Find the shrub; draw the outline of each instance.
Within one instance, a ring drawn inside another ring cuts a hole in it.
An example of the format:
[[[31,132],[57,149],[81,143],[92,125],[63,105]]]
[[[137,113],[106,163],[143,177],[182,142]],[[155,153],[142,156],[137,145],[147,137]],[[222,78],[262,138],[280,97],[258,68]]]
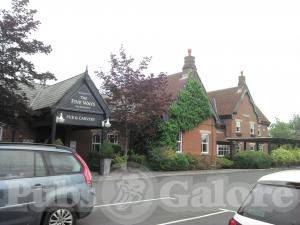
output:
[[[280,149],[273,150],[271,154],[273,164],[276,166],[288,166],[292,165],[296,162],[296,158],[292,151],[287,150],[282,148],[278,148]]]
[[[121,155],[120,153],[116,154],[115,154],[112,159],[112,164],[114,167],[118,167],[120,168],[126,161],[126,157]]]
[[[270,168],[272,163],[272,159],[271,158],[268,154],[263,152],[253,151],[246,150],[238,153],[234,155],[233,160],[235,169],[236,168],[247,169],[251,168],[255,169]]]
[[[209,169],[209,167],[210,167],[208,163],[203,156],[197,155],[193,155],[189,153],[185,155],[189,163],[189,170],[202,170]]]
[[[152,169],[158,171],[180,171],[188,170],[189,168],[189,162],[185,154],[176,153],[172,148],[164,147],[160,147],[162,148],[157,148],[153,150],[152,150],[149,161],[149,164]]]
[[[228,168],[232,168],[234,163],[232,163],[234,162],[224,157],[220,157],[218,158],[217,158],[216,162],[217,168],[225,168],[223,169]]]
[[[100,152],[100,157],[103,159],[112,159],[114,155],[113,146],[111,143],[106,142],[105,141],[101,147]]]
[[[289,151],[294,155],[295,163],[295,164],[300,165],[300,149],[296,149]]]
[[[129,160],[131,161],[129,162],[133,162],[140,165],[145,165],[147,160],[147,159],[145,155],[141,155],[133,152],[131,152]]]
[[[173,166],[174,170],[179,171],[185,171],[189,169],[189,162],[186,156],[183,154],[178,153],[175,158]]]
[[[111,144],[113,149],[114,154],[117,154],[124,155],[124,151],[120,145],[116,144]]]

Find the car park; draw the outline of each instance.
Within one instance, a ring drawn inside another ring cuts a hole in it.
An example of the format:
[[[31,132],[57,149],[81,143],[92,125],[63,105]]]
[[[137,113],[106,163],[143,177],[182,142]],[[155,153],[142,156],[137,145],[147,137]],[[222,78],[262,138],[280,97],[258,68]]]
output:
[[[286,170],[261,177],[250,192],[248,196],[233,218],[229,221],[229,225],[270,225],[274,224],[279,225],[300,225],[300,218],[299,214],[300,210],[300,170]]]
[[[69,148],[61,146],[36,144],[12,143],[0,143],[0,225],[38,225],[75,225],[77,220],[90,214],[93,208],[95,200],[95,191],[92,185],[90,170],[82,158],[73,150]]]

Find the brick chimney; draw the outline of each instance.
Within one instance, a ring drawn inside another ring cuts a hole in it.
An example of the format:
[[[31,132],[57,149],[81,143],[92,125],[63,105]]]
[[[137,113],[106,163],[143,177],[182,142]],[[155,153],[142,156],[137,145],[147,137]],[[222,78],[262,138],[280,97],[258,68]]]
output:
[[[243,87],[246,83],[246,78],[243,74],[243,71],[241,71],[241,75],[239,77],[238,87],[241,87],[239,88]]]
[[[191,49],[188,49],[188,56],[184,57],[184,65],[182,69],[184,73],[185,71],[186,73],[190,72],[194,70],[197,70],[195,63],[195,57],[191,55],[192,51]]]

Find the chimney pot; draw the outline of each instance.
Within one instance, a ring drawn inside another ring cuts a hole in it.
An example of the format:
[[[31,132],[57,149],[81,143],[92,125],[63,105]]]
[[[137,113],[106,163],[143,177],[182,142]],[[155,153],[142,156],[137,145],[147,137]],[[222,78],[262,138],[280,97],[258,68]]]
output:
[[[246,78],[243,73],[243,71],[241,71],[241,75],[239,77],[238,87],[240,87],[240,88],[244,86],[246,83]]]

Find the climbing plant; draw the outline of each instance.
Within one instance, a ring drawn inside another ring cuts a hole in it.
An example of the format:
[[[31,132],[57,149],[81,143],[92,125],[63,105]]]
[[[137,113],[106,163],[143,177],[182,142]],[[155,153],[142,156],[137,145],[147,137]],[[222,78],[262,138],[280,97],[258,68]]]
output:
[[[159,137],[159,144],[163,146],[170,146],[176,149],[177,136],[180,131],[183,132],[191,130],[207,119],[212,116],[212,112],[209,103],[209,101],[206,95],[203,87],[199,81],[191,78],[189,78],[186,85],[179,93],[175,102],[170,106],[169,115],[169,119],[165,121],[161,121],[159,125],[158,131]]]

